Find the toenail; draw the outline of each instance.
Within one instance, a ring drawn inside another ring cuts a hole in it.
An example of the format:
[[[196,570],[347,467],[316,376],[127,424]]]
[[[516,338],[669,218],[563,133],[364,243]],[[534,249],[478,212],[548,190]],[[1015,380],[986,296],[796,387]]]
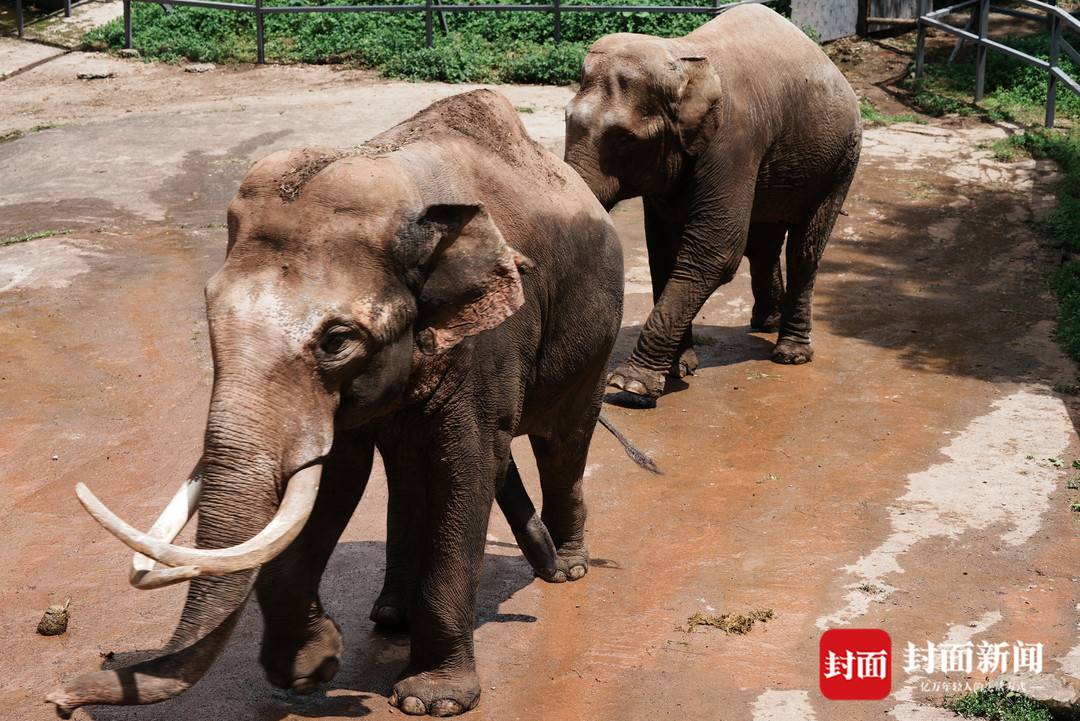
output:
[[[586,570],[584,566],[580,565],[575,565],[570,568],[569,572],[569,576],[571,580],[578,580],[586,574]]]
[[[426,715],[426,708],[424,704],[419,698],[412,696],[407,696],[401,704],[400,709],[404,712],[411,715]]]
[[[443,699],[433,703],[430,713],[432,716],[441,717],[460,715],[463,711],[462,706],[457,702],[451,699]]]

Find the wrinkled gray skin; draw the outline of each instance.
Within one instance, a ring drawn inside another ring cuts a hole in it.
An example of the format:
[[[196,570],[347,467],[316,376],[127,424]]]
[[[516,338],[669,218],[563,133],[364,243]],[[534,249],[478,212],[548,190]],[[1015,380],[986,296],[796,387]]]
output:
[[[578,579],[588,570],[581,478],[601,399],[604,368],[621,321],[623,272],[620,247],[607,215],[581,179],[527,136],[512,106],[499,95],[482,89],[441,101],[354,151],[308,150],[277,153],[254,165],[229,208],[229,252],[224,266],[206,286],[215,375],[203,457],[204,488],[196,542],[207,549],[239,544],[261,530],[277,510],[285,480],[296,470],[321,460],[324,468],[316,509],[296,542],[261,570],[192,580],[181,619],[162,657],[129,668],[85,674],[51,697],[63,714],[80,705],[153,703],[174,696],[197,682],[221,651],[253,586],[266,621],[260,660],[273,684],[306,693],[336,673],[343,645],[340,631],[318,601],[319,578],[366,485],[376,447],[384,459],[390,493],[387,580],[372,615],[382,622],[410,622],[411,657],[390,699],[408,714],[452,715],[473,708],[481,694],[472,653],[475,599],[492,499],[505,479],[518,483],[509,447],[514,435],[530,435],[543,488],[543,520],[557,548],[557,560],[543,575],[552,582]]]
[[[567,108],[565,158],[608,209],[621,200],[642,195],[655,305],[631,356],[610,375],[610,385],[653,399],[663,393],[665,372],[683,377],[698,365],[692,345],[691,322],[715,288],[733,279],[744,253],[750,260],[754,301],[751,325],[755,330],[780,332],[772,359],[782,364],[810,361],[811,301],[818,264],[860,158],[861,128],[857,100],[846,80],[821,50],[789,22],[762,5],[733,8],[683,38],[666,39],[634,34],[611,34],[595,42],[585,59],[580,89]],[[786,234],[787,288],[785,293],[780,266],[780,251]]]

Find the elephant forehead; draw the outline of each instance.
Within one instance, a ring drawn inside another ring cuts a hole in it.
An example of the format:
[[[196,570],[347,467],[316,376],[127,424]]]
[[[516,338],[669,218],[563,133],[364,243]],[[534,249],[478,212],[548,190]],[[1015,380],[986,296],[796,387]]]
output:
[[[420,194],[413,179],[390,158],[355,155],[340,159],[311,179],[304,200],[313,205],[331,210],[335,213],[376,220],[397,221],[405,208],[418,207],[420,203]]]
[[[314,276],[287,272],[274,268],[267,268],[254,273],[246,273],[238,279],[225,268],[208,284],[208,310],[214,326],[218,328],[243,328],[247,332],[252,329],[265,336],[278,338],[294,349],[302,348],[330,321],[343,317],[354,319],[369,327],[379,323],[394,311],[386,303],[380,302],[378,289],[361,287],[321,274]]]
[[[601,39],[590,49],[585,62],[585,75],[595,72],[615,74],[647,74],[652,70],[665,67],[673,62],[673,55],[663,40],[649,36],[633,34],[615,34]]]

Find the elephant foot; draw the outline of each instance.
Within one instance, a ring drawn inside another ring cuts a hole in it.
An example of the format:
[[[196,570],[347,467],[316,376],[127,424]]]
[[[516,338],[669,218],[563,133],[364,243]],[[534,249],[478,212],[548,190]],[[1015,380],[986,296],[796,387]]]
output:
[[[385,631],[400,632],[407,632],[409,628],[408,608],[399,595],[384,591],[375,602],[372,607],[369,617],[377,627]]]
[[[281,645],[269,640],[264,640],[261,660],[270,683],[277,687],[289,690],[299,694],[309,694],[315,691],[319,684],[330,681],[340,668],[343,643],[341,632],[334,621],[327,616],[323,616],[311,624],[309,638],[297,651],[291,652]]]
[[[657,371],[653,371],[637,367],[629,363],[620,364],[608,377],[608,385],[638,396],[653,399],[657,398],[662,394],[665,384],[664,373]]]
[[[408,715],[428,715],[442,717],[459,715],[474,708],[478,702],[480,694],[479,679],[474,669],[463,673],[428,672],[406,676],[395,685],[388,702]]]
[[[799,343],[786,339],[782,339],[776,343],[771,359],[774,363],[796,365],[811,362],[813,355],[813,349],[810,343]]]
[[[692,346],[682,351],[677,361],[673,363],[669,372],[669,376],[681,379],[687,376],[694,375],[699,365],[699,360],[695,350]]]
[[[756,332],[771,333],[779,332],[781,318],[780,313],[778,312],[763,317],[757,315],[753,315],[750,322],[750,329]]]
[[[582,544],[573,546],[564,546],[558,550],[554,570],[549,573],[542,574],[538,572],[537,576],[548,583],[561,583],[578,580],[587,574],[589,566],[589,555],[587,550]]]

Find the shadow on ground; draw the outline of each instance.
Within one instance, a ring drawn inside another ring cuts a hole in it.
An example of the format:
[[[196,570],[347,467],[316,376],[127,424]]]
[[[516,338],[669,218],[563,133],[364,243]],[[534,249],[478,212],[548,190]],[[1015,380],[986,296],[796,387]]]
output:
[[[232,718],[256,721],[276,721],[293,715],[311,718],[367,716],[375,705],[386,704],[390,689],[409,659],[409,637],[405,634],[388,634],[375,629],[367,614],[380,589],[385,558],[385,545],[382,541],[339,543],[322,580],[321,598],[328,611],[342,629],[346,645],[342,667],[334,680],[311,695],[303,696],[276,689],[266,681],[257,659],[263,622],[255,601],[250,601],[223,654],[200,683],[176,699],[147,707],[89,707],[87,716],[95,721],[146,721],[168,719]],[[488,554],[485,559],[477,606],[477,628],[488,623],[533,623],[538,619],[526,614],[501,614],[498,606],[535,580],[532,569],[521,556]],[[265,701],[252,708],[242,701],[242,693],[228,693],[229,688],[265,688]],[[115,667],[152,656],[153,652],[135,651],[114,654],[102,667]],[[161,619],[163,635],[171,631],[175,616]]]

